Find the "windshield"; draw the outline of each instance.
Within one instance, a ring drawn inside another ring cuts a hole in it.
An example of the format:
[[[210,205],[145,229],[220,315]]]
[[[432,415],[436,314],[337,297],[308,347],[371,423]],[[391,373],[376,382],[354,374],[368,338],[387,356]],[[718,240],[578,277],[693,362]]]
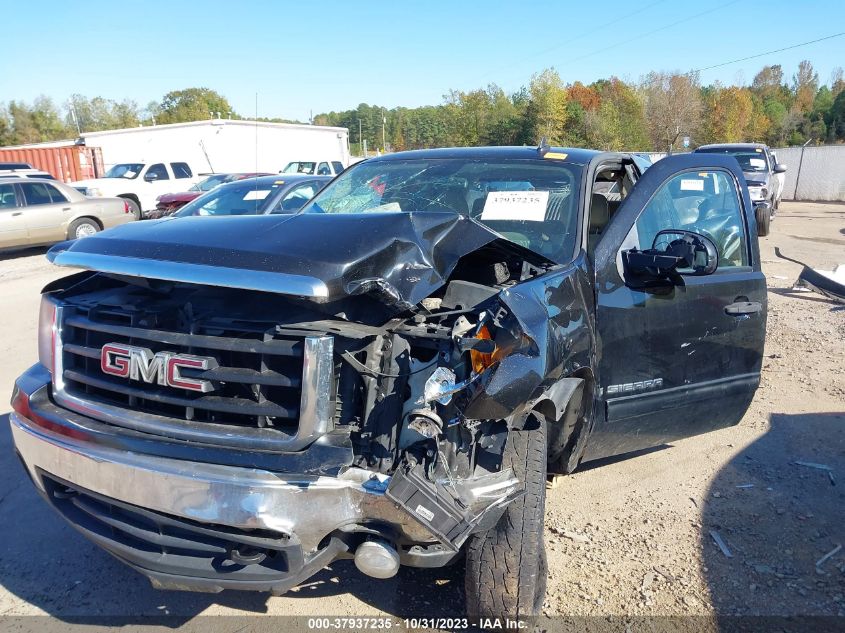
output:
[[[215,174],[204,179],[191,187],[188,191],[198,191],[207,192],[219,185],[227,182],[230,178],[228,174]]]
[[[766,157],[762,150],[741,150],[718,148],[707,148],[696,151],[707,153],[718,153],[732,156],[737,160],[743,172],[767,172]]]
[[[365,162],[350,168],[334,180],[303,208],[302,213],[357,214],[363,213],[430,212],[456,213],[470,217],[489,227],[507,239],[556,261],[569,261],[574,251],[577,224],[579,165],[544,159],[488,161],[489,160],[447,159],[384,160]]]
[[[316,167],[316,162],[291,162],[283,169],[281,173],[293,174],[296,173],[314,175]]]
[[[106,178],[119,178],[132,179],[136,178],[143,168],[145,164],[141,163],[128,163],[126,164],[116,164],[109,169],[104,176]]]
[[[270,201],[271,196],[278,188],[280,184],[268,183],[259,183],[253,180],[244,180],[218,187],[183,206],[174,216],[178,217],[195,216],[221,216],[250,215],[263,213]]]

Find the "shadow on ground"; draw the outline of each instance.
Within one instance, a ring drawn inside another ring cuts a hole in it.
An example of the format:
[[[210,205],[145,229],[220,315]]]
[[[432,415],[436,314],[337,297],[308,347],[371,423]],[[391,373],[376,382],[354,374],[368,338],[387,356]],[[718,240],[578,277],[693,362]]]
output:
[[[776,413],[770,416],[770,430],[731,461],[714,478],[703,513],[701,543],[709,589],[716,612],[720,615],[845,615],[845,549],[816,567],[816,563],[840,544],[845,546],[845,413],[828,413],[789,415]],[[728,552],[722,552],[710,531],[720,536]]]
[[[283,600],[290,604],[274,605],[273,611],[282,614],[315,611],[308,607],[300,610],[296,601],[350,595],[375,608],[400,618],[462,613],[462,563],[445,569],[421,570],[402,568],[396,577],[383,582],[361,575],[350,561],[339,561],[279,599],[262,593],[225,591],[215,595],[154,590],[146,579],[86,540],[53,511],[38,495],[14,452],[9,429],[8,414],[0,415],[0,583],[10,595],[0,603],[0,614],[32,613],[31,605],[55,617],[76,623],[102,623],[104,617],[114,616],[122,623],[145,623],[150,616],[169,616],[163,621],[169,626],[180,626],[216,604],[254,614],[268,613],[270,600]],[[346,601],[348,615],[360,615],[360,609]]]
[[[41,247],[33,247],[9,249],[0,250],[0,261],[15,259],[19,257],[25,257],[45,254],[49,250],[50,246],[43,246]]]

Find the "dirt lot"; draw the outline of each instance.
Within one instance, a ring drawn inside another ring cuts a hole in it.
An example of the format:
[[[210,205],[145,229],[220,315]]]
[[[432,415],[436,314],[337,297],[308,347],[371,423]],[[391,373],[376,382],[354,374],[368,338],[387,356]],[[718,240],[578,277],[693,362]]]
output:
[[[783,203],[770,237],[761,240],[761,252],[769,283],[769,321],[762,386],[740,426],[683,441],[644,454],[586,467],[548,491],[546,533],[551,574],[545,612],[555,615],[845,615],[845,549],[816,566],[816,561],[845,541],[845,308],[814,294],[791,291],[801,267],[774,257],[774,245],[787,255],[827,269],[845,261],[845,205]],[[43,249],[0,258],[0,377],[0,615],[48,614],[60,619],[108,615],[129,617],[172,615],[182,624],[201,614],[259,614],[450,616],[461,614],[460,567],[434,571],[403,570],[393,580],[377,581],[361,576],[348,561],[334,565],[284,598],[231,592],[212,595],[161,592],[79,536],[40,501],[12,453],[5,414],[14,377],[34,360],[38,290],[48,281],[63,274],[46,264]],[[721,551],[710,534],[718,534],[731,556]],[[827,465],[831,471],[795,464],[799,461]]]

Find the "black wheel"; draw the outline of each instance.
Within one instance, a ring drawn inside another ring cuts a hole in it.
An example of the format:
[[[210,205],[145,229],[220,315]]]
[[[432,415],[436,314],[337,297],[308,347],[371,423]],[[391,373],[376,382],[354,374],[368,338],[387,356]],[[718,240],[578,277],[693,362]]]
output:
[[[483,618],[525,617],[540,614],[545,597],[547,574],[546,555],[543,537],[547,456],[546,421],[541,414],[532,414],[528,419],[524,430],[510,431],[504,448],[502,468],[511,468],[516,476],[525,483],[525,494],[509,504],[497,524],[487,532],[472,535],[468,541],[466,551],[465,599],[468,617]]]
[[[101,230],[99,224],[94,220],[90,218],[79,218],[71,223],[68,230],[68,239],[72,240],[92,236]]]
[[[130,211],[133,215],[136,221],[141,220],[142,216],[140,205],[134,199],[130,198],[122,198],[129,204]]]
[[[755,213],[756,215],[757,232],[759,237],[764,237],[768,235],[770,231],[771,213],[769,209],[762,207],[758,207]]]

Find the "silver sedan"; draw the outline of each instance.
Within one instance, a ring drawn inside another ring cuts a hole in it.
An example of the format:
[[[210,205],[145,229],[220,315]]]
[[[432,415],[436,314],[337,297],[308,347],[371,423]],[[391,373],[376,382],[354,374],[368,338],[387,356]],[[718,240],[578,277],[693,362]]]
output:
[[[16,177],[1,177],[0,182],[0,249],[15,247],[42,245],[90,236],[104,229],[119,225],[133,220],[134,216],[125,200],[118,198],[87,198],[76,190],[58,181]]]

